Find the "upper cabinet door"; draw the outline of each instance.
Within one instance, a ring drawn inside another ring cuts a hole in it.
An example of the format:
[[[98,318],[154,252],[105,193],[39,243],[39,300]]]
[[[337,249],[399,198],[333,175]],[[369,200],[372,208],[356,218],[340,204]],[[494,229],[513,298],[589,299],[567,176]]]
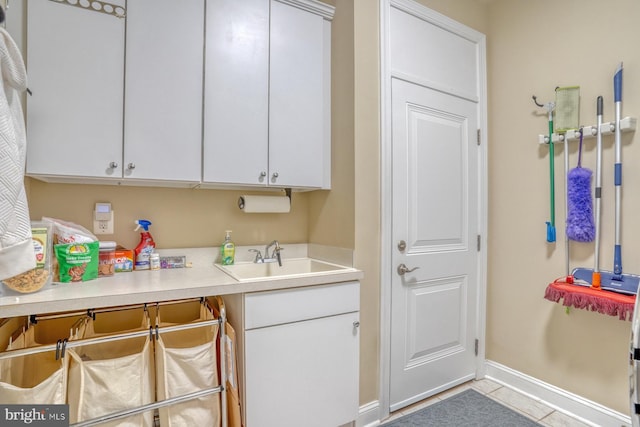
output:
[[[269,68],[269,0],[207,0],[207,16],[204,109],[203,180],[207,182],[267,185]]]
[[[278,1],[271,0],[270,62],[269,135],[269,184],[287,187],[312,187],[319,188],[323,186],[324,162],[331,160],[325,158],[324,141],[325,123],[324,119],[325,85],[325,56],[324,17]]]
[[[204,37],[204,0],[137,0],[128,2],[127,17],[126,62],[126,88],[124,112],[124,178],[200,182],[201,177],[203,49]]]
[[[29,1],[28,6],[28,46],[27,69],[32,96],[28,96],[27,111],[27,174],[98,177],[121,176],[122,151],[122,123],[125,20],[113,15],[53,1]],[[125,0],[111,0],[112,4],[125,6]]]

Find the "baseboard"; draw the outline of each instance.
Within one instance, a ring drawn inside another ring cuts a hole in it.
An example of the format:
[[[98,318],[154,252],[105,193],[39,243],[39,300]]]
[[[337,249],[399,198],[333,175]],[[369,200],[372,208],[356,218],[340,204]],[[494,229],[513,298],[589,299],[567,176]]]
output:
[[[356,427],[374,427],[380,425],[379,401],[373,401],[364,405],[359,408],[359,414],[355,424]]]
[[[556,410],[570,415],[579,419],[586,424],[596,427],[610,427],[631,426],[631,417],[562,389],[495,362],[486,361],[486,378],[518,391],[535,399],[542,401]]]
[[[500,364],[492,361],[485,361],[485,377],[502,385],[513,389],[534,399],[541,401],[554,409],[576,418],[588,425],[595,427],[628,427],[632,425],[630,416],[618,412],[592,401]],[[372,401],[360,407],[358,418],[355,423],[355,427],[375,427],[380,425],[380,412],[379,401]]]

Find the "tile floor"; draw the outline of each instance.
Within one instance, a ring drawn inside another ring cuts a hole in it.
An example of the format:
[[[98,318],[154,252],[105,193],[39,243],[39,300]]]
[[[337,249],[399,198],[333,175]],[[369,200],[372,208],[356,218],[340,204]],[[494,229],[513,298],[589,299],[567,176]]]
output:
[[[471,381],[393,413],[386,422],[418,410],[465,390],[471,388],[487,396],[546,427],[591,427],[591,425],[571,417],[548,406],[541,402],[519,393],[507,387],[501,385],[488,379],[484,379],[476,381]]]

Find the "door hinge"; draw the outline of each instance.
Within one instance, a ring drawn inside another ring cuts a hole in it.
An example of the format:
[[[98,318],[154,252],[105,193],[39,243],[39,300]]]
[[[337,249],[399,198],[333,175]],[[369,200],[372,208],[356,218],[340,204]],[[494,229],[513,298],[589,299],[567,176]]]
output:
[[[478,252],[481,251],[481,235],[477,235],[477,250]]]
[[[477,339],[475,339],[475,345],[474,350],[475,356],[478,356],[479,348],[479,340]]]
[[[477,144],[478,146],[481,145],[481,129],[477,129]]]

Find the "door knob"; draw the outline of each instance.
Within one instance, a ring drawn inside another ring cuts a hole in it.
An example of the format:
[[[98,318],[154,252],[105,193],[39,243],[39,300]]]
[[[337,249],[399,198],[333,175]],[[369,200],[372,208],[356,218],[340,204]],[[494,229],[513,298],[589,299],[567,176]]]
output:
[[[415,267],[411,269],[410,269],[404,264],[400,264],[397,268],[397,270],[398,274],[402,276],[406,273],[409,273],[414,271],[420,267]]]

